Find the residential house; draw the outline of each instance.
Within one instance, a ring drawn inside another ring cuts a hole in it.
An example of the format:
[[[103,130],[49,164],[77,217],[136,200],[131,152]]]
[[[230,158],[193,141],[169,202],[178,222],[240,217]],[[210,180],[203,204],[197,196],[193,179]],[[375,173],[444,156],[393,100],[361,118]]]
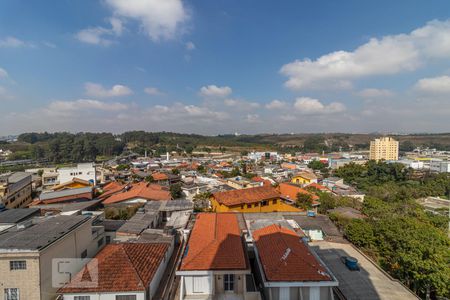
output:
[[[338,282],[322,261],[292,229],[284,227],[279,224],[274,224],[258,229],[252,232],[252,236],[254,241],[254,250],[257,263],[258,277],[261,281],[263,286],[265,299],[272,300],[295,300],[299,299],[310,300],[334,300],[332,287],[338,286]]]
[[[280,183],[277,188],[279,192],[283,198],[291,200],[292,202],[296,202],[297,200],[298,194],[305,194],[310,196],[311,200],[311,205],[313,209],[317,212],[317,208],[320,204],[320,202],[318,202],[319,198],[317,195],[312,192],[305,189],[295,184],[289,183]]]
[[[258,187],[244,189],[219,192],[213,193],[210,199],[212,211],[217,212],[227,212],[231,211],[236,212],[296,212],[301,210],[293,206],[291,201],[282,197],[276,189],[270,186],[262,186]]]
[[[84,180],[79,178],[74,178],[69,181],[61,183],[57,185],[52,188],[53,191],[57,191],[71,189],[84,188],[93,186],[93,183],[89,181]]]
[[[152,184],[144,182],[126,184],[123,188],[113,187],[109,190],[114,192],[106,192],[99,197],[103,200],[103,205],[124,205],[140,203],[144,203],[148,201],[157,200],[171,200],[171,195],[169,190],[165,187],[161,186],[157,184]]]
[[[291,182],[296,184],[303,185],[308,185],[312,183],[316,183],[318,182],[318,178],[317,177],[314,173],[308,172],[300,172],[292,176]]]
[[[15,172],[2,175],[0,175],[0,204],[4,204],[5,208],[18,208],[25,207],[30,204],[32,200],[31,196],[32,188],[31,173],[23,172]]]
[[[261,186],[264,184],[261,182],[253,182],[243,177],[239,176],[235,177],[226,179],[226,184],[231,187],[235,189],[243,189]]]
[[[98,184],[97,183],[96,176],[96,168],[94,163],[81,163],[74,167],[67,167],[58,169],[58,184],[68,182],[76,178],[84,180],[90,182],[94,185]]]
[[[0,268],[1,280],[0,299],[15,299],[5,295],[18,295],[17,299],[36,300],[55,300],[57,290],[52,281],[52,261],[59,258],[64,259],[80,259],[93,257],[104,245],[103,227],[91,225],[95,218],[87,216],[57,216],[28,220],[0,233]],[[65,271],[74,274],[79,271],[76,265],[65,265]]]
[[[180,300],[187,299],[259,299],[259,292],[254,291],[248,291],[248,286],[247,282],[253,282],[249,261],[236,214],[228,213],[219,214],[213,213],[199,213],[188,240],[184,255],[182,259],[181,264],[175,275],[181,276],[179,292]]]
[[[62,295],[64,300],[106,300],[110,299],[123,300],[149,300],[154,299],[164,273],[173,251],[173,244],[165,243],[120,243],[118,244],[109,244],[72,279],[70,283],[61,288],[58,293]]]
[[[76,188],[70,189],[63,189],[55,191],[43,192],[40,195],[38,200],[33,201],[32,205],[62,203],[77,202],[88,201],[93,199],[93,189],[92,185],[87,187]]]

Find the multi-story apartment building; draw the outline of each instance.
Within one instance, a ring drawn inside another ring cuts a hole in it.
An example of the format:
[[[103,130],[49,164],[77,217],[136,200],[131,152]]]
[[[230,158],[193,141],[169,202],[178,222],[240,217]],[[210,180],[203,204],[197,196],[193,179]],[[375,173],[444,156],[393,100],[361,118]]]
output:
[[[93,217],[87,216],[55,216],[28,220],[0,233],[0,299],[12,299],[45,300],[55,299],[59,286],[55,286],[53,279],[55,269],[53,259],[80,259],[94,257],[100,249],[104,248],[104,226],[92,226]],[[82,266],[74,265],[63,270],[75,275]]]
[[[383,160],[398,160],[399,142],[390,137],[381,137],[370,142],[370,153],[369,158],[376,161]]]
[[[27,206],[32,200],[31,194],[32,190],[32,178],[30,173],[22,172],[14,172],[16,173],[11,173],[0,176],[0,203],[2,203],[8,208],[19,208]]]

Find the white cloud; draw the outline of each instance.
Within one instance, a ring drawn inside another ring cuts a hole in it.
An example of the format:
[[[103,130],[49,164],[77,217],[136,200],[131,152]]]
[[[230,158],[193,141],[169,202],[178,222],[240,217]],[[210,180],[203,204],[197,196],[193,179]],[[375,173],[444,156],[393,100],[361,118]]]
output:
[[[14,37],[9,36],[3,39],[0,39],[0,48],[16,48],[23,47],[27,46],[27,43],[19,39]]]
[[[184,30],[184,25],[189,18],[189,14],[186,9],[182,0],[106,0],[105,1],[113,10],[114,15],[118,17],[128,18],[136,20],[140,23],[141,27],[150,38],[155,41],[163,39],[171,39]]]
[[[85,83],[85,91],[86,95],[93,97],[97,97],[101,98],[108,97],[116,97],[125,96],[129,95],[133,93],[131,89],[126,86],[118,84],[113,86],[110,90],[105,88],[100,84],[93,83],[87,82],[89,83]]]
[[[231,88],[227,86],[219,87],[215,85],[207,85],[209,86],[204,86],[200,89],[199,93],[202,97],[209,98],[224,98],[228,96],[232,93],[232,89]]]
[[[143,91],[149,95],[156,96],[160,96],[165,94],[157,88],[155,87],[146,87]]]
[[[246,119],[247,122],[250,123],[257,123],[261,122],[260,117],[258,114],[247,114]]]
[[[0,67],[0,78],[7,78],[8,76],[8,74],[6,70]]]
[[[80,99],[72,101],[54,101],[50,103],[46,109],[46,111],[53,114],[66,113],[71,113],[75,111],[95,110],[108,111],[118,111],[127,109],[127,105],[118,102],[112,103],[95,100],[87,99]]]
[[[351,87],[353,79],[369,76],[380,75],[388,75],[415,70],[431,59],[440,58],[448,59],[450,50],[450,21],[432,21],[408,34],[391,35],[380,38],[373,38],[353,51],[336,51],[322,56],[314,60],[307,59],[296,60],[283,66],[279,72],[289,78],[285,83],[286,87],[295,90],[321,88],[347,88]]]
[[[276,99],[265,105],[266,108],[271,110],[276,109],[282,109],[286,107],[287,105],[287,103],[283,101],[277,100]]]
[[[114,42],[113,39],[115,37],[121,36],[123,29],[123,24],[121,20],[116,18],[110,18],[109,21],[112,28],[97,27],[93,27],[81,30],[76,34],[76,38],[80,41],[86,43],[96,45],[109,46]]]
[[[256,109],[260,107],[260,104],[256,102],[252,102],[240,99],[235,99],[229,98],[224,100],[224,104],[229,107],[232,107],[241,110],[252,110]]]
[[[196,49],[196,48],[195,44],[191,41],[190,41],[186,43],[185,46],[186,50],[191,51]]]
[[[341,103],[337,102],[333,102],[327,105],[325,105],[319,101],[319,100],[307,97],[301,97],[296,99],[294,106],[295,109],[302,114],[325,114],[336,113],[341,112],[346,110],[345,106]]]
[[[364,98],[376,98],[389,97],[393,95],[394,94],[392,91],[385,89],[368,88],[358,92],[357,95],[358,95]]]
[[[415,89],[419,91],[424,93],[437,94],[450,94],[450,76],[439,76],[441,77],[428,78],[424,78],[419,80],[415,85]]]

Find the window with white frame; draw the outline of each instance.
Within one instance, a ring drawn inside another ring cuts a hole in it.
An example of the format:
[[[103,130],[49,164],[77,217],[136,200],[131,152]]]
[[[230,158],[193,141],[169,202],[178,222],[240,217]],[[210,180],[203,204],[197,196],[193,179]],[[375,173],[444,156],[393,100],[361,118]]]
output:
[[[234,289],[234,274],[224,274],[224,290],[227,291],[233,291]]]
[[[115,299],[118,300],[136,300],[136,295],[116,295]]]
[[[74,296],[74,300],[90,300],[90,296]]]

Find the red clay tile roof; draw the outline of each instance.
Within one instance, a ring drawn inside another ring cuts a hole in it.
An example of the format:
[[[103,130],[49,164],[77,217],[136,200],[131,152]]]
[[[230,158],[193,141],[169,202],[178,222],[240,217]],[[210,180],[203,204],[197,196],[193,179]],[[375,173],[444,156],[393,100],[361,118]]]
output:
[[[332,281],[331,277],[305,244],[301,240],[299,236],[292,230],[274,224],[257,230],[252,233],[256,246],[261,264],[264,270],[266,281]]]
[[[270,186],[272,185],[271,181],[258,176],[256,176],[252,178],[251,177],[251,181],[256,182],[261,182],[264,183],[262,184],[266,186]]]
[[[296,201],[298,192],[299,193],[305,194],[309,194],[312,196],[312,200],[316,200],[320,198],[319,197],[313,193],[293,184],[287,183],[280,183],[278,187],[279,192],[282,196],[291,200]]]
[[[280,197],[279,192],[274,188],[270,186],[263,186],[259,187],[235,190],[221,192],[217,192],[212,195],[216,201],[227,206],[239,205],[242,204],[253,203],[261,201]]]
[[[100,251],[95,257],[98,263],[98,286],[90,286],[86,280],[90,278],[95,278],[93,269],[96,265],[94,260],[90,261],[72,280],[71,282],[59,290],[58,293],[103,292],[144,291],[148,286],[165,255],[169,247],[169,244],[146,243],[123,243],[119,244],[110,244]]]
[[[249,265],[236,215],[232,213],[200,213],[198,215],[188,242],[185,255],[182,260],[180,271],[203,270],[244,270],[249,268]]]
[[[128,189],[124,189],[110,196],[103,201],[103,204],[110,204],[120,202],[137,198],[142,198],[148,200],[171,200],[171,195],[169,191],[161,186],[157,184],[151,184],[144,182],[133,184]]]
[[[154,180],[157,181],[162,181],[167,180],[169,179],[168,175],[163,173],[156,172],[151,174]]]
[[[316,183],[312,183],[308,185],[307,186],[307,187],[311,187],[321,191],[327,191],[331,192],[332,191],[328,188],[320,184]]]

